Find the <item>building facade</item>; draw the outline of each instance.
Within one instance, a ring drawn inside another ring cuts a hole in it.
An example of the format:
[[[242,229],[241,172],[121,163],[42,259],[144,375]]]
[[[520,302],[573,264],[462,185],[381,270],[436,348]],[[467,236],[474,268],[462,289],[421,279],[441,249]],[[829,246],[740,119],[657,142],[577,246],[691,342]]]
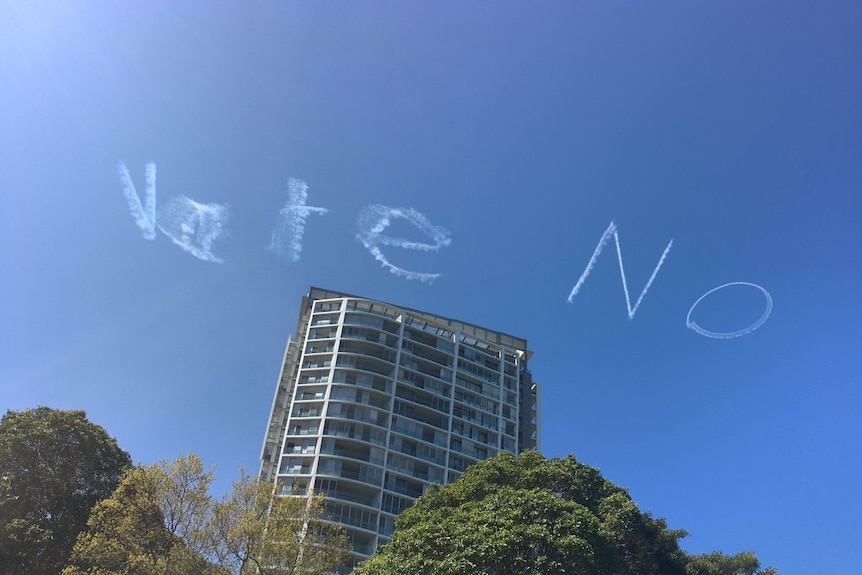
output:
[[[391,536],[395,517],[431,484],[454,481],[468,465],[504,450],[515,453],[539,447],[538,388],[526,366],[530,355],[526,340],[466,323],[395,305],[312,287],[302,301],[296,333],[287,345],[261,455],[261,478],[275,483],[282,494],[325,493],[328,519],[343,524],[351,537],[356,561],[364,559]]]

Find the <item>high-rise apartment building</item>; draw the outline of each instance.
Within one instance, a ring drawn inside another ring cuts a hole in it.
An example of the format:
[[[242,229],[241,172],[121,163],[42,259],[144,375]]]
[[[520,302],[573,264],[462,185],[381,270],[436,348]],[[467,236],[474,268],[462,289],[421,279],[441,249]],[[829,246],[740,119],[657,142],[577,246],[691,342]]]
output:
[[[394,518],[431,484],[452,482],[469,464],[506,450],[514,453],[538,448],[538,389],[526,367],[530,354],[526,340],[426,312],[312,287],[302,301],[295,338],[288,341],[261,456],[261,478],[277,482],[280,494],[325,493],[328,518],[347,527],[357,561],[366,557],[393,532]]]

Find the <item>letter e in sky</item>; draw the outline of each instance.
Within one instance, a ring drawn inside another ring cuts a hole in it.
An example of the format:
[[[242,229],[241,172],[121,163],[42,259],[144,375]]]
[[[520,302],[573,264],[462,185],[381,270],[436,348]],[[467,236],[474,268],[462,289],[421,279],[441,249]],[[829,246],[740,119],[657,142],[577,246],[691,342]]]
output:
[[[438,251],[441,247],[445,247],[451,244],[450,232],[445,228],[433,225],[425,215],[411,208],[397,208],[381,205],[369,205],[361,211],[357,221],[359,232],[356,237],[383,267],[388,268],[391,273],[406,279],[414,279],[431,282],[442,274],[410,271],[391,264],[381,250],[380,246],[391,246],[422,251]],[[393,219],[398,218],[406,219],[432,240],[433,244],[410,241],[402,238],[394,238],[382,234],[390,225]]]

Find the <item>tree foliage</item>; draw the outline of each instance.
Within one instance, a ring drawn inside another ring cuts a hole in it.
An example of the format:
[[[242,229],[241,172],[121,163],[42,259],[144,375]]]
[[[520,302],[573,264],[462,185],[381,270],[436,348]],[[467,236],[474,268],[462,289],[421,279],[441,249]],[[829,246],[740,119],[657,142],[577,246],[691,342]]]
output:
[[[205,470],[202,461],[193,454],[181,456],[170,462],[163,460],[155,464],[130,469],[113,495],[95,506],[88,521],[86,532],[80,535],[63,575],[201,575],[221,573],[206,557],[213,544],[208,529],[211,501],[207,492],[213,477],[212,470]]]
[[[124,469],[131,465],[130,457],[103,428],[88,421],[85,412],[80,410],[63,411],[45,407],[20,411],[8,410],[0,422],[0,572],[9,575],[56,575],[67,561],[78,535],[85,527],[91,509],[98,501],[111,495],[116,488]]]
[[[230,495],[216,504],[213,515],[212,530],[218,545],[218,563],[236,574],[250,572],[262,575],[289,575],[300,573],[312,575],[326,573],[345,564],[350,558],[350,546],[342,527],[326,522],[323,517],[325,507],[323,496],[279,496],[274,494],[274,485],[244,475],[234,483]]]
[[[213,502],[208,492],[214,477],[214,468],[205,469],[203,462],[194,453],[181,455],[172,461],[163,460],[147,467],[146,472],[153,482],[157,504],[164,517],[164,522],[172,540],[182,542],[184,548],[199,556],[208,555],[213,548],[213,543],[209,525],[212,513]]]
[[[688,575],[777,575],[777,569],[770,567],[761,569],[760,562],[753,552],[747,551],[730,556],[718,551],[712,553],[690,556],[688,566]]]
[[[711,572],[691,571],[689,558],[677,542],[688,533],[682,530],[669,529],[665,521],[639,510],[626,491],[603,477],[596,469],[576,461],[574,457],[546,459],[536,452],[525,452],[516,459],[511,453],[504,453],[470,467],[456,482],[443,487],[433,486],[398,517],[391,542],[354,570],[354,575],[411,575],[417,573],[432,575],[660,575],[715,575]]]
[[[159,507],[155,481],[143,468],[132,468],[125,476],[113,496],[100,502],[94,507],[89,519],[87,531],[80,535],[74,549],[69,563],[63,571],[62,575],[99,575],[118,574],[153,575],[163,572],[172,541],[164,520],[164,515]]]
[[[350,554],[341,528],[321,521],[323,501],[318,497],[273,497],[273,485],[243,475],[233,486],[233,490],[218,502],[208,494],[213,475],[194,454],[130,470],[112,496],[95,507],[88,523],[88,530],[80,536],[63,575],[223,575],[252,573],[262,575],[319,574],[341,564]]]

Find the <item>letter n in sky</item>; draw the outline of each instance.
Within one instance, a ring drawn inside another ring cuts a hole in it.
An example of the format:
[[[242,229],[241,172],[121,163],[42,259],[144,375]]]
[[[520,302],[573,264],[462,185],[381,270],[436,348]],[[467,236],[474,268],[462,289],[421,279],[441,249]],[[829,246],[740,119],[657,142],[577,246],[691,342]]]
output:
[[[672,246],[673,239],[670,240],[633,308],[631,305],[621,252],[617,228],[613,220],[601,237],[584,271],[572,289],[567,299],[567,303],[572,303],[573,299],[579,292],[593,268],[604,247],[612,237],[615,241],[620,271],[626,301],[628,317],[632,319],[665,260]]]

